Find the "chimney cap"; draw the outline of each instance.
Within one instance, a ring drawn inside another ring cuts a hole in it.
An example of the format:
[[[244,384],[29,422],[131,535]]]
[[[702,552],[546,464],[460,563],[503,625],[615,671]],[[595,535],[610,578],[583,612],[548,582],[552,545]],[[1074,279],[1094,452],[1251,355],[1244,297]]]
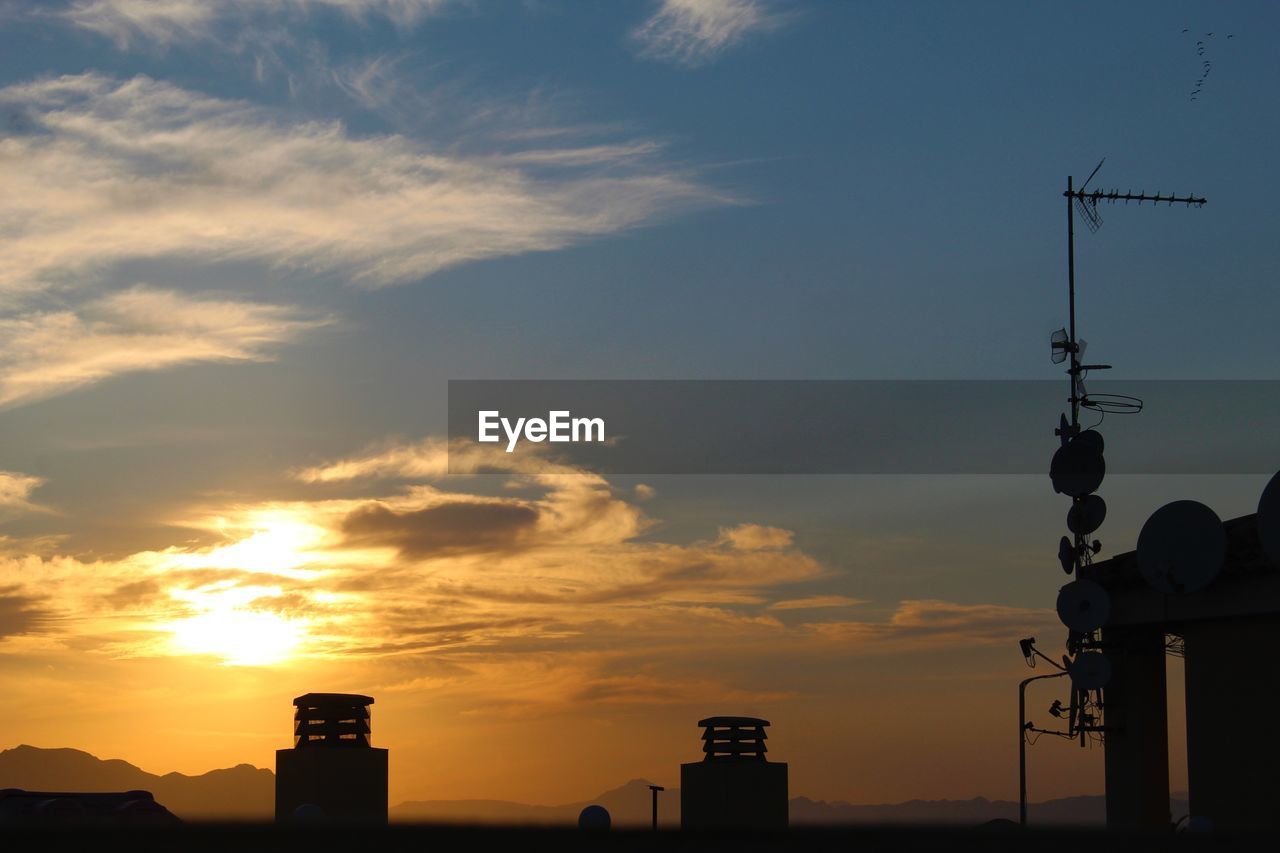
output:
[[[702,719],[696,724],[701,727],[765,727],[770,726],[769,721],[759,718],[739,716],[716,716]]]
[[[347,706],[362,705],[366,706],[374,704],[375,700],[369,696],[358,694],[336,693],[308,693],[293,699],[293,705],[297,707],[311,707],[329,705],[342,705]]]

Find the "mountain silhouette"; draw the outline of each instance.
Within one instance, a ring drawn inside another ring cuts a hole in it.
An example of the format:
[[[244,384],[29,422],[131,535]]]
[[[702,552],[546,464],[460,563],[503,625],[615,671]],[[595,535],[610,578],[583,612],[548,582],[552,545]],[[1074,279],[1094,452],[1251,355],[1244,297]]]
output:
[[[46,791],[115,792],[138,789],[150,791],[157,801],[184,820],[274,820],[274,773],[246,764],[193,776],[173,773],[157,776],[119,759],[103,760],[77,749],[46,749],[23,745],[0,752],[0,786]],[[522,825],[576,825],[578,814],[588,804],[599,804],[608,809],[615,827],[648,827],[651,822],[649,780],[635,779],[588,800],[553,806],[484,799],[407,801],[389,809],[392,822],[468,823]],[[862,805],[797,796],[790,800],[790,819],[792,826],[864,824],[907,825],[977,825],[996,819],[1017,820],[1018,803],[979,797],[967,800],[915,800],[891,804]],[[1105,798],[1097,795],[1069,797],[1029,804],[1029,821],[1038,826],[1098,826],[1105,823]],[[674,787],[659,794],[659,825],[670,828],[680,826],[680,791]],[[1188,813],[1185,793],[1179,792],[1170,802],[1174,820]]]
[[[215,770],[196,776],[173,773],[157,776],[119,759],[103,760],[83,751],[67,748],[47,749],[22,745],[0,752],[0,788],[20,788],[29,790],[91,792],[150,791],[157,801],[183,820],[274,820],[274,776],[271,771],[242,764],[232,768]]]

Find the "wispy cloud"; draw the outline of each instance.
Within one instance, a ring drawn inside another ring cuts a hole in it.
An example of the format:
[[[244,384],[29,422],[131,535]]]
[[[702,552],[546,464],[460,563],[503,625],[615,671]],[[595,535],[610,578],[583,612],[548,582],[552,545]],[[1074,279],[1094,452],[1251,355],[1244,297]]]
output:
[[[600,477],[566,467],[526,474],[527,461],[510,461],[502,477],[521,481],[520,495],[478,495],[439,474],[414,478],[378,496],[239,503],[216,501],[173,521],[181,527],[203,531],[200,545],[185,544],[88,565],[69,558],[24,558],[31,572],[61,589],[56,607],[80,615],[81,642],[109,655],[124,656],[246,652],[220,646],[228,639],[217,631],[202,640],[201,631],[242,619],[280,622],[281,636],[308,656],[391,658],[450,652],[470,654],[540,650],[573,656],[619,643],[619,632],[635,641],[668,643],[715,624],[729,633],[776,631],[782,623],[764,612],[739,612],[736,607],[759,605],[764,590],[823,577],[824,567],[791,543],[791,533],[774,528],[766,547],[740,548],[713,538],[681,545],[641,539],[653,523],[638,506]],[[22,577],[15,560],[0,561],[0,576]],[[356,473],[362,466],[338,462],[323,469]],[[509,456],[502,454],[480,468],[496,470]],[[121,624],[130,625],[132,636],[116,636]]]
[[[138,38],[166,43],[183,38],[196,38],[207,32],[222,4],[212,3],[201,0],[83,0],[73,4],[63,11],[63,17],[76,26],[96,32],[111,39],[123,50]]]
[[[865,600],[839,595],[817,595],[803,598],[780,600],[770,605],[770,610],[799,610],[848,607],[865,603]]]
[[[522,475],[547,477],[572,476],[579,482],[589,481],[594,485],[605,485],[604,479],[573,466],[556,461],[544,451],[540,453],[536,450],[526,454],[508,454],[499,449],[464,440],[447,441],[437,438],[427,438],[417,442],[392,441],[370,447],[361,453],[293,471],[293,476],[302,482],[315,483],[334,483],[363,479],[414,480],[433,480],[443,478],[450,474],[461,475],[510,472]]]
[[[395,56],[383,54],[355,63],[346,64],[335,68],[330,72],[334,83],[345,93],[362,106],[372,111],[381,111],[405,99],[413,100],[416,106],[421,106],[422,97],[415,91],[404,85],[396,67],[406,59],[405,55]]]
[[[775,30],[785,22],[786,15],[777,11],[768,0],[662,0],[661,5],[652,16],[631,33],[632,39],[638,43],[640,56],[691,67],[711,62],[752,34]]]
[[[136,287],[93,300],[76,309],[28,313],[0,319],[0,407],[46,398],[123,373],[166,368],[201,361],[265,361],[272,346],[294,340],[300,333],[328,322],[291,307],[215,298],[188,296],[168,291]],[[39,480],[7,481],[0,478],[0,505],[8,491],[17,496],[19,487],[33,488]]]
[[[144,258],[252,259],[287,267],[342,274],[371,287],[423,277],[451,265],[484,258],[560,248],[638,226],[673,213],[730,201],[683,171],[662,165],[632,144],[615,149],[564,145],[554,151],[554,169],[523,161],[509,150],[500,156],[436,152],[402,135],[354,137],[340,123],[285,123],[246,103],[208,97],[143,77],[121,82],[88,73],[0,88],[0,102],[21,113],[31,132],[2,136],[0,230],[7,248],[0,256],[0,294],[39,290],[121,261]]]
[[[30,494],[45,482],[43,478],[16,472],[0,471],[0,510],[6,509],[27,511],[44,509],[30,501]]]
[[[793,544],[794,535],[791,531],[779,528],[755,524],[743,524],[730,528],[721,528],[717,542],[739,550],[774,550],[788,547]]]
[[[458,0],[73,0],[60,15],[74,26],[92,31],[111,39],[123,50],[143,41],[161,45],[214,37],[219,22],[240,23],[266,17],[305,16],[315,11],[337,11],[357,20],[383,18],[400,27],[411,27],[451,6],[466,5]]]
[[[78,660],[183,658],[193,662],[264,665],[285,661],[338,677],[358,671],[358,684],[395,694],[422,694],[484,716],[578,713],[585,707],[700,707],[714,701],[762,711],[812,688],[778,673],[810,671],[815,660],[846,661],[994,645],[1053,621],[1052,610],[914,599],[856,618],[846,607],[870,603],[829,592],[789,598],[785,591],[831,579],[828,569],[801,549],[790,531],[756,524],[729,525],[693,542],[668,542],[631,494],[594,474],[499,454],[462,460],[469,472],[495,471],[521,488],[495,496],[474,478],[446,476],[443,441],[381,446],[295,474],[329,493],[348,487],[355,496],[237,503],[215,498],[172,521],[185,529],[169,546],[102,561],[0,554],[0,576],[14,584],[0,591],[0,618],[15,630],[4,642],[7,653],[54,661],[73,653]]]
[[[901,601],[888,620],[833,621],[807,624],[806,628],[822,639],[853,650],[869,653],[883,653],[1007,643],[1010,637],[1022,636],[1052,620],[1052,610],[1023,608],[989,603],[965,604],[932,599]]]

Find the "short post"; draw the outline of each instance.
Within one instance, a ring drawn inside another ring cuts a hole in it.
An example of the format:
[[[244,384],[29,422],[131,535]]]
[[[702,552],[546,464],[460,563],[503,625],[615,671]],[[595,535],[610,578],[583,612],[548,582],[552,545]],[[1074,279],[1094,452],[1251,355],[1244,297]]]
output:
[[[666,790],[663,786],[653,785],[648,786],[651,791],[652,813],[652,829],[656,831],[658,828],[658,792]]]

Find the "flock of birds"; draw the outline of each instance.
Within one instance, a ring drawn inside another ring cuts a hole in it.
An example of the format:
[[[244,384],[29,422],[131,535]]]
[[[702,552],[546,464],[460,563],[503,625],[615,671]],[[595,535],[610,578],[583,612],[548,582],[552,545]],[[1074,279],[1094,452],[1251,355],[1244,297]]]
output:
[[[1208,32],[1196,41],[1197,56],[1201,59],[1201,72],[1190,94],[1190,101],[1194,102],[1198,100],[1204,85],[1212,69],[1212,61],[1207,57],[1209,41],[1215,38],[1215,32]],[[1226,34],[1225,39],[1234,39],[1234,34]],[[1189,34],[1189,28],[1182,28],[1182,34]]]

